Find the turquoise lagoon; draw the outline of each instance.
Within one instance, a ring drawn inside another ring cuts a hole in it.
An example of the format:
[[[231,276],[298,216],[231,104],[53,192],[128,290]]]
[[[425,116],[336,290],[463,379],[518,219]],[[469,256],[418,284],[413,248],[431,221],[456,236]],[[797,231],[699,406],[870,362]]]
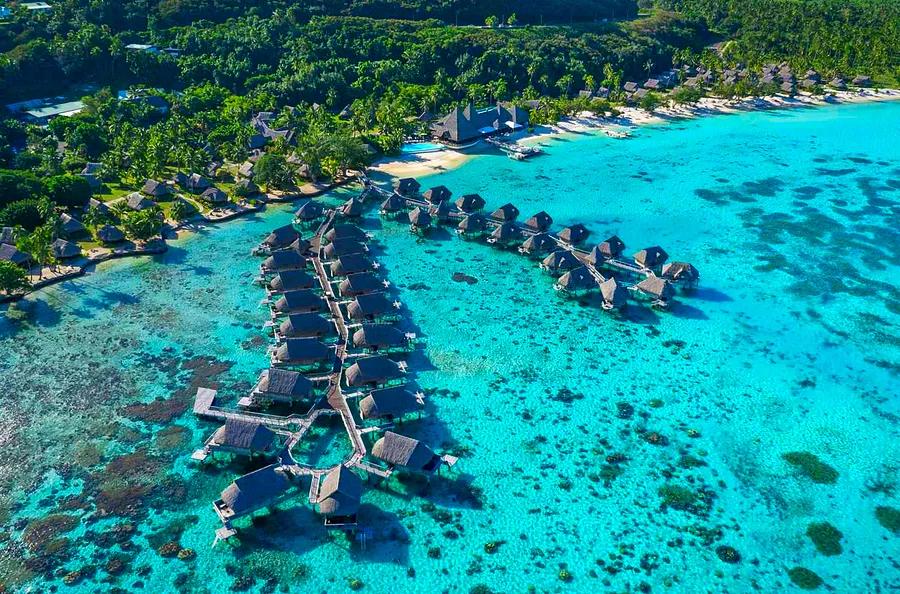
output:
[[[245,524],[238,541],[211,547],[216,519],[209,502],[246,467],[237,463],[196,468],[188,456],[215,427],[195,421],[187,409],[197,386],[215,386],[232,399],[244,394],[266,362],[260,290],[251,284],[258,262],[247,253],[269,230],[290,220],[286,207],[177,240],[163,257],[105,264],[91,275],[39,292],[0,319],[0,580],[9,589],[92,591],[259,591],[370,592],[798,592],[787,572],[798,565],[814,571],[833,592],[888,592],[900,588],[900,540],[875,517],[878,506],[900,508],[900,396],[896,387],[900,362],[900,143],[900,105],[874,104],[723,116],[643,128],[626,141],[586,133],[546,141],[547,155],[524,164],[490,153],[422,182],[447,185],[454,193],[481,192],[491,208],[512,200],[526,216],[545,208],[560,225],[582,221],[599,241],[616,232],[632,252],[655,243],[701,269],[701,287],[664,314],[636,304],[622,319],[557,295],[534,261],[440,232],[418,240],[401,223],[364,219],[377,239],[375,251],[424,346],[411,359],[417,382],[429,392],[427,414],[402,429],[462,458],[454,470],[429,485],[397,479],[365,493],[361,521],[373,530],[365,546],[325,532],[302,492],[270,516]],[[350,449],[342,434],[324,425],[304,455],[332,461]],[[840,554],[819,553],[807,533],[809,524],[828,522],[842,533]],[[156,549],[173,540],[197,553],[193,560],[160,557]],[[66,587],[61,576],[82,569],[81,581]],[[727,545],[740,555],[736,564],[723,561]]]

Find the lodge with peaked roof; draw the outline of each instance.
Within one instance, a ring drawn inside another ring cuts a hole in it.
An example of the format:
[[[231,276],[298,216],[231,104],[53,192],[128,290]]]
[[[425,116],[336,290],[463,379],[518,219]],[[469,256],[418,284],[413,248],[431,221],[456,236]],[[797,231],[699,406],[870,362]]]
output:
[[[499,103],[495,106],[478,109],[471,103],[463,107],[457,106],[444,117],[431,125],[431,132],[433,137],[439,140],[456,144],[462,144],[500,133],[518,131],[527,128],[529,123],[529,115],[527,109],[511,104]]]

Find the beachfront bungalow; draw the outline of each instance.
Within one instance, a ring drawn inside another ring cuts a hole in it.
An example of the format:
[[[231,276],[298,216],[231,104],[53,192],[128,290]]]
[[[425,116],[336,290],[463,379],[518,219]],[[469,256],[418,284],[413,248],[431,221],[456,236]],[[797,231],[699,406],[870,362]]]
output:
[[[457,199],[455,204],[459,210],[465,213],[473,213],[482,210],[485,206],[486,202],[478,193],[464,195]]]
[[[452,195],[451,191],[445,185],[440,185],[433,187],[424,192],[423,196],[426,200],[428,202],[435,205],[444,202],[450,202]]]
[[[178,172],[172,177],[172,182],[186,191],[193,193],[201,192],[212,186],[211,180],[198,173],[192,173],[189,175],[182,172]]]
[[[632,81],[627,81],[623,86],[624,93],[631,94],[635,92],[639,89],[638,83]]]
[[[209,204],[218,205],[224,204],[229,202],[227,194],[219,188],[214,187],[210,187],[201,192],[200,199]]]
[[[836,90],[846,90],[847,86],[846,81],[842,77],[838,76],[831,80],[828,84],[828,86]]]
[[[166,199],[173,194],[173,190],[167,183],[151,179],[147,179],[142,187],[141,192],[144,195],[158,199]]]
[[[311,290],[307,289],[284,292],[281,296],[272,306],[273,315],[285,315],[295,313],[310,313],[319,312],[327,309],[327,303],[322,296]]]
[[[499,103],[495,106],[483,109],[477,109],[470,103],[462,109],[458,106],[443,118],[431,124],[431,132],[433,137],[439,140],[456,144],[462,144],[503,132],[511,132],[526,129],[529,123],[528,111],[515,105]]]
[[[519,252],[525,254],[536,254],[540,255],[555,249],[557,245],[556,241],[547,233],[536,233],[525,240],[519,248]]]
[[[277,328],[278,339],[297,338],[321,338],[333,334],[335,330],[334,326],[330,320],[316,313],[309,312],[290,314]]]
[[[62,213],[59,217],[58,222],[58,229],[61,234],[69,238],[81,237],[87,235],[87,229],[79,220],[66,213]]]
[[[51,245],[51,250],[55,258],[61,260],[75,258],[81,256],[81,249],[76,242],[74,243],[58,237]]]
[[[500,224],[493,230],[488,239],[488,243],[504,246],[519,242],[522,236],[520,230],[514,223],[508,221]]]
[[[653,305],[663,308],[667,307],[670,300],[674,295],[674,288],[668,280],[658,277],[653,273],[639,282],[635,287],[640,292],[653,298]]]
[[[274,450],[275,440],[275,433],[263,424],[234,418],[228,418],[223,426],[216,430],[206,443],[206,448],[212,453],[220,451],[232,454],[250,457],[259,454],[269,454]]]
[[[788,81],[784,81],[779,87],[780,91],[785,94],[790,96],[795,94],[796,90],[795,83]]]
[[[275,275],[269,283],[269,288],[272,293],[282,293],[286,292],[313,288],[317,283],[316,278],[305,271],[299,270],[286,270]]]
[[[403,197],[409,198],[417,196],[421,187],[420,183],[415,178],[400,178],[395,184],[395,192]]]
[[[316,202],[309,200],[300,207],[295,213],[295,220],[302,222],[308,222],[313,221],[321,217],[324,213],[324,209],[321,203]]]
[[[393,193],[382,202],[379,211],[381,215],[395,214],[406,208],[406,202],[399,194]]]
[[[644,269],[652,270],[660,267],[665,263],[668,258],[668,254],[659,246],[652,246],[637,252],[633,257],[635,262]]]
[[[860,87],[872,87],[872,80],[870,76],[864,75],[858,75],[853,78],[851,83],[853,86]]]
[[[158,206],[154,201],[148,199],[138,192],[133,192],[126,196],[125,199],[126,205],[132,210],[137,211],[141,211]]]
[[[18,250],[15,246],[5,243],[0,244],[0,261],[5,261],[27,269],[32,261],[32,257],[26,253]]]
[[[584,241],[590,234],[589,230],[584,225],[579,223],[565,228],[558,234],[559,239],[570,245],[577,245]]]
[[[274,252],[262,262],[261,269],[264,274],[277,273],[292,270],[301,270],[305,268],[307,264],[307,259],[303,256],[295,251],[291,250],[279,250]]]
[[[367,234],[361,229],[355,225],[343,223],[335,225],[325,233],[324,238],[327,241],[334,241],[338,239],[346,239],[361,242],[366,242],[369,238]]]
[[[384,385],[401,378],[405,372],[401,365],[385,356],[371,356],[357,359],[345,372],[345,379],[348,386],[353,387],[369,386],[374,387]]]
[[[125,240],[125,236],[123,232],[115,226],[107,224],[100,228],[97,232],[97,237],[103,244],[110,244],[119,243]]]
[[[255,400],[266,400],[290,404],[300,401],[306,401],[311,397],[314,383],[299,372],[280,368],[270,368],[261,373],[257,382],[251,393],[251,397]]]
[[[528,230],[536,232],[544,232],[548,230],[553,223],[552,217],[546,211],[540,211],[525,221],[524,225]]]
[[[272,365],[286,365],[306,367],[319,365],[331,359],[332,351],[327,345],[314,338],[289,338],[277,347],[272,356]]]
[[[619,309],[627,305],[628,294],[628,290],[616,281],[616,279],[611,277],[603,282],[599,285],[601,296],[603,300],[602,306],[604,310]]]
[[[341,277],[346,277],[353,274],[369,272],[375,269],[375,265],[365,255],[357,253],[338,257],[337,260],[330,264],[330,268],[331,276],[336,278]]]
[[[334,468],[326,474],[321,484],[316,501],[319,508],[319,513],[325,516],[325,529],[334,529],[351,530],[357,526],[357,515],[360,505],[363,488],[362,479],[343,464]]]
[[[291,225],[285,225],[271,231],[263,241],[262,246],[272,251],[282,249],[288,246],[293,242],[301,237],[300,233]]]
[[[365,207],[363,202],[356,197],[352,197],[341,206],[340,212],[344,217],[353,218],[361,217],[364,212]]]
[[[499,222],[514,222],[520,213],[519,209],[510,203],[507,203],[497,209],[491,214],[491,218]]]
[[[237,181],[234,185],[234,192],[240,196],[248,197],[257,195],[261,193],[259,186],[249,179],[245,178]]]
[[[484,232],[487,226],[487,222],[484,216],[476,212],[465,217],[457,226],[457,233],[463,237],[468,238],[481,236]]]
[[[698,270],[694,266],[689,263],[683,262],[674,262],[663,265],[661,272],[662,278],[676,282],[684,282],[688,287],[695,286],[699,281],[700,275]]]
[[[240,477],[230,484],[221,494],[221,499],[215,501],[213,505],[216,512],[222,522],[226,523],[265,507],[275,504],[288,490],[291,485],[289,477],[284,468],[276,464],[272,464]]]
[[[436,454],[426,445],[418,440],[389,431],[385,431],[384,435],[372,447],[372,456],[387,463],[392,467],[399,467],[411,471],[431,474],[438,470],[442,463],[441,457]]]
[[[405,385],[389,387],[373,391],[359,401],[359,410],[360,416],[363,420],[374,419],[384,419],[390,421],[396,418],[400,418],[408,414],[421,411],[424,405],[423,401]]]
[[[541,263],[541,267],[551,272],[556,272],[573,269],[581,265],[580,261],[570,250],[560,249],[549,254]]]
[[[347,305],[347,313],[351,320],[358,321],[373,321],[379,318],[388,316],[393,317],[397,315],[398,307],[390,300],[386,294],[382,292],[370,293],[357,296],[352,302]]]
[[[595,288],[597,284],[590,271],[584,266],[580,266],[569,271],[562,275],[554,285],[555,289],[562,292],[575,294]]]
[[[383,351],[388,351],[396,349],[401,349],[409,346],[409,339],[404,333],[392,325],[384,324],[364,324],[352,335],[352,346],[372,352]]]
[[[377,291],[381,291],[387,286],[386,282],[371,273],[359,273],[349,275],[341,281],[338,288],[339,292],[342,297],[355,297]]]
[[[622,254],[626,247],[623,241],[618,236],[614,235],[594,247],[590,255],[590,262],[596,266],[600,264],[605,260],[618,258]]]
[[[410,230],[414,232],[425,232],[430,226],[432,221],[431,216],[428,212],[420,207],[415,207],[409,214]]]
[[[350,239],[339,238],[327,244],[323,250],[324,258],[328,261],[333,261],[342,256],[353,254],[359,254],[367,251],[367,247],[363,243]]]

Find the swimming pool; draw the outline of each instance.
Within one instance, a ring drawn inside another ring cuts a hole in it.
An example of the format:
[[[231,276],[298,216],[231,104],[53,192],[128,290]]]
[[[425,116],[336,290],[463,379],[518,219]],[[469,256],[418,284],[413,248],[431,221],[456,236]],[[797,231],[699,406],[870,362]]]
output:
[[[421,142],[417,143],[412,143],[404,144],[401,148],[401,153],[406,154],[441,151],[445,149],[444,145],[428,142]]]

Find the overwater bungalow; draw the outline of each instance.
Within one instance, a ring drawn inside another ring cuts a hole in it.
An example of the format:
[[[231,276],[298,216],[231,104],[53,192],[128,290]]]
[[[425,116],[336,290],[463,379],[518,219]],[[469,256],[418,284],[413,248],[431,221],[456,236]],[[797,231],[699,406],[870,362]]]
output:
[[[385,282],[371,273],[360,273],[349,275],[340,282],[338,289],[341,297],[357,297],[357,296],[384,290],[387,286]]]
[[[32,263],[32,257],[28,254],[18,250],[15,246],[5,243],[0,244],[0,261],[6,261],[21,267],[26,268]]]
[[[418,440],[389,431],[386,431],[382,437],[372,446],[372,456],[387,463],[392,467],[400,467],[410,471],[431,474],[438,470],[442,463],[441,457],[436,454],[426,445]]]
[[[66,213],[59,214],[58,224],[58,228],[61,234],[68,238],[73,238],[85,236],[87,234],[87,230],[82,222]]]
[[[290,250],[302,255],[306,255],[311,246],[311,242],[301,237],[296,238],[285,250]]]
[[[425,191],[423,195],[427,202],[436,205],[442,202],[447,202],[449,206],[451,200],[452,194],[450,190],[445,185],[438,185]]]
[[[339,223],[331,227],[324,235],[324,239],[329,242],[339,239],[344,239],[356,241],[364,243],[369,239],[368,235],[356,225],[344,223]]]
[[[668,258],[668,254],[659,246],[652,246],[637,252],[633,257],[636,263],[643,268],[651,270],[658,269],[665,263]]]
[[[375,387],[387,384],[402,377],[405,374],[401,365],[385,356],[371,356],[357,359],[345,372],[345,379],[348,386],[353,387],[359,387],[368,386]]]
[[[488,243],[504,246],[519,242],[522,236],[518,227],[513,222],[507,221],[497,226],[492,232],[488,239]]]
[[[276,464],[272,464],[240,477],[230,484],[221,494],[221,499],[215,501],[213,505],[216,512],[222,522],[226,523],[265,507],[275,504],[288,490],[291,485],[289,476],[283,467]]]
[[[317,279],[313,276],[306,272],[301,270],[287,270],[276,274],[269,283],[269,288],[272,293],[282,293],[286,292],[312,288],[317,285]]]
[[[278,315],[285,315],[293,313],[311,313],[323,311],[328,309],[328,305],[322,296],[311,290],[302,290],[286,291],[272,306],[273,314]]]
[[[456,205],[459,210],[465,213],[472,213],[480,211],[485,207],[486,203],[484,199],[477,193],[467,194],[462,196],[456,200]]]
[[[309,312],[290,314],[277,328],[276,333],[279,339],[313,337],[324,337],[333,334],[335,330],[331,321],[317,313]]]
[[[301,401],[306,401],[311,397],[313,390],[313,382],[298,371],[272,367],[261,373],[256,384],[251,392],[251,396],[254,401],[265,400],[290,404]]]
[[[580,266],[569,271],[562,275],[554,285],[556,290],[567,293],[575,294],[596,288],[597,284],[590,271],[584,266]]]
[[[138,212],[157,206],[155,202],[144,197],[141,193],[133,192],[125,197],[125,203],[130,209]]]
[[[465,238],[479,237],[483,234],[487,226],[487,222],[485,217],[478,212],[467,215],[457,226],[457,233],[461,236]]]
[[[123,232],[115,226],[107,224],[100,228],[97,232],[97,237],[103,244],[110,244],[119,243],[125,240],[125,236]]]
[[[438,223],[443,224],[450,222],[451,214],[453,210],[450,202],[446,201],[442,201],[429,207],[429,213]]]
[[[282,249],[288,246],[294,241],[301,237],[300,233],[291,225],[284,225],[271,231],[263,241],[261,245],[271,251]]]
[[[64,239],[58,238],[51,245],[51,250],[55,258],[61,260],[71,259],[81,256],[82,252],[80,246],[76,243],[71,242]]]
[[[227,194],[219,188],[214,187],[210,187],[201,192],[200,199],[209,204],[218,205],[224,204],[229,202]]]
[[[420,184],[415,178],[400,178],[395,184],[395,192],[404,197],[410,198],[418,196],[421,186]]]
[[[359,509],[363,488],[362,479],[344,465],[338,465],[326,474],[321,484],[316,501],[318,505],[320,514],[325,515],[325,528],[332,529],[351,530],[357,526],[357,514]]]
[[[272,365],[315,366],[331,359],[332,351],[327,345],[314,338],[289,338],[276,348],[272,356]]]
[[[610,277],[599,285],[600,291],[603,301],[602,306],[604,310],[619,309],[627,305],[628,295],[628,290],[617,282],[615,278]]]
[[[580,261],[571,251],[563,249],[558,249],[547,256],[541,263],[541,267],[548,271],[555,272],[573,269],[581,265]]]
[[[394,317],[398,315],[398,308],[395,303],[391,302],[387,295],[381,292],[360,295],[347,305],[347,312],[350,319],[357,321],[372,321],[384,317]]]
[[[624,250],[626,246],[618,236],[614,235],[603,242],[594,247],[589,257],[590,263],[596,266],[602,264],[605,260],[618,258]]]
[[[510,203],[507,203],[497,209],[491,214],[491,218],[499,222],[514,222],[520,213],[519,209]]]
[[[549,229],[553,222],[552,217],[544,211],[540,211],[525,221],[524,225],[526,229],[535,232],[544,232]]]
[[[142,194],[159,199],[165,199],[173,194],[173,189],[169,184],[152,179],[147,179],[141,190]]]
[[[525,254],[535,254],[540,255],[556,249],[557,245],[556,241],[547,233],[537,233],[528,237],[519,248],[519,252]]]
[[[355,197],[352,197],[342,205],[340,212],[344,217],[353,218],[361,217],[364,212],[365,206],[362,201]]]
[[[390,421],[408,414],[421,411],[423,404],[422,400],[405,385],[389,387],[373,391],[359,401],[360,416],[363,420],[374,419],[384,419]]]
[[[409,213],[410,229],[411,231],[421,233],[425,232],[431,226],[431,217],[429,213],[420,207],[416,207]]]
[[[380,215],[389,215],[398,213],[406,208],[406,202],[403,197],[395,193],[393,193],[381,203],[379,211]]]
[[[323,250],[323,254],[326,261],[333,261],[342,256],[346,256],[352,254],[359,254],[367,251],[367,247],[363,243],[350,239],[338,238],[326,245]]]
[[[216,430],[206,443],[206,448],[210,453],[221,452],[250,457],[259,454],[269,454],[273,452],[275,444],[275,433],[263,424],[234,418],[228,418],[223,426]]]
[[[364,324],[352,335],[352,344],[354,347],[364,349],[371,352],[386,351],[405,348],[409,346],[409,338],[401,331],[392,325],[384,324]]]
[[[558,235],[559,239],[566,243],[574,246],[579,244],[586,240],[590,233],[588,229],[581,223],[565,227]]]
[[[674,288],[668,280],[658,277],[654,274],[651,274],[636,284],[635,289],[642,293],[653,298],[653,305],[662,308],[666,308],[674,294]]]
[[[688,287],[696,286],[699,281],[700,276],[699,272],[694,266],[689,263],[683,262],[671,262],[663,265],[661,272],[662,278],[672,281],[684,283]]]
[[[307,265],[307,259],[303,256],[295,251],[289,250],[280,250],[274,252],[262,262],[261,268],[264,273],[278,273],[293,270],[303,270]]]
[[[332,277],[345,277],[354,274],[365,272],[369,272],[375,269],[373,262],[369,258],[362,254],[357,253],[338,257],[335,261],[330,264],[330,270]]]
[[[321,203],[310,200],[302,205],[295,213],[295,220],[300,223],[308,223],[314,221],[319,218],[324,214],[324,209]]]

